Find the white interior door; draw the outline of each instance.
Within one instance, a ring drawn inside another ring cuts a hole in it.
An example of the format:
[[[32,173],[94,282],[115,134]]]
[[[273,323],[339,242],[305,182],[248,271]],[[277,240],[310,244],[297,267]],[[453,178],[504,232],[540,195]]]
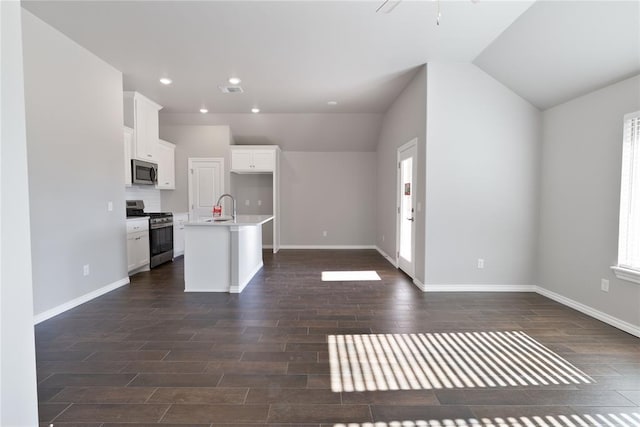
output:
[[[397,255],[398,267],[413,278],[415,274],[415,209],[417,174],[417,140],[415,139],[398,148],[397,211]]]
[[[189,158],[188,162],[189,174],[189,216],[190,220],[200,220],[212,217],[212,210],[214,205],[224,190],[224,158]]]

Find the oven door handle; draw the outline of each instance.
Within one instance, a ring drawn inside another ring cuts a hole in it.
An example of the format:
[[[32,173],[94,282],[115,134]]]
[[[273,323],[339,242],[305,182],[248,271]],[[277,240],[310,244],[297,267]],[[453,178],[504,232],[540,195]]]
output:
[[[162,224],[154,224],[149,227],[153,230],[164,228],[166,228],[173,227],[173,223],[164,223]]]

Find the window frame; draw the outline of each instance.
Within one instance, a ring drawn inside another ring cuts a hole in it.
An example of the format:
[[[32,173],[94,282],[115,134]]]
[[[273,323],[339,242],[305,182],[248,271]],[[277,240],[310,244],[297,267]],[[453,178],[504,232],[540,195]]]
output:
[[[633,162],[632,153],[636,150],[640,150],[640,110],[625,115],[623,121],[623,146],[621,176],[620,201],[619,216],[618,243],[618,253],[616,265],[611,267],[616,277],[620,279],[640,284],[640,264],[637,266],[630,266],[627,260],[621,260],[623,244],[629,241],[629,234],[628,230],[623,230],[625,222],[629,228],[628,221],[623,219],[628,213],[627,206],[623,206],[624,201],[630,197],[635,191],[635,185],[640,186],[640,168],[636,167],[636,171],[632,166],[627,164]],[[624,174],[625,168],[639,175],[633,177],[630,185],[626,183]],[[625,194],[625,187],[628,186],[627,190],[628,194]],[[627,132],[627,126],[632,127]],[[634,133],[633,129],[634,125],[636,128]],[[627,152],[631,149],[631,153]]]

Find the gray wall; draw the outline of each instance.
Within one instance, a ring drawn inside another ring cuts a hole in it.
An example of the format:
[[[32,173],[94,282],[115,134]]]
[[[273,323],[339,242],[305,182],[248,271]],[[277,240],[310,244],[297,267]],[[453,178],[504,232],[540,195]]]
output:
[[[120,72],[25,10],[23,16],[25,90],[32,243],[34,294],[34,310],[37,314],[127,277],[125,212],[123,178],[122,77]],[[90,264],[91,275],[83,277],[84,264]],[[107,212],[108,201],[113,201],[113,212]]]
[[[0,121],[1,125],[0,166],[1,201],[0,220],[1,233],[0,270],[0,425],[7,426],[38,426],[38,418],[33,313],[29,211],[29,198],[27,164],[21,22],[21,8],[19,2],[0,2],[0,33],[2,60],[0,64],[1,89]]]
[[[640,109],[640,75],[578,98],[544,112],[543,117],[542,184],[538,284],[547,289],[633,324],[640,325],[640,285],[616,279],[609,267],[617,263],[618,230],[621,170],[623,115]],[[610,279],[610,293],[600,291],[600,278]]]
[[[282,220],[281,245],[374,245],[375,225],[375,204],[376,154],[372,152],[345,152],[323,153],[301,152],[283,152],[281,160],[281,216]],[[321,235],[326,229],[327,237]]]
[[[273,214],[273,176],[271,173],[267,174],[244,174],[230,173],[230,190],[237,201],[237,213],[249,215]],[[263,224],[263,245],[273,245],[273,221]],[[262,205],[257,205],[259,200]]]
[[[428,63],[427,172],[427,187],[426,274],[427,284],[468,284],[531,285],[533,281],[537,238],[537,214],[541,115],[537,109],[474,65],[461,63]],[[477,258],[485,259],[485,269],[477,269]]]
[[[415,138],[418,138],[418,183],[416,183],[416,204],[421,204],[422,212],[416,212],[415,218],[416,230],[416,277],[419,281],[424,282],[424,248],[425,219],[424,215],[425,197],[425,149],[427,112],[426,108],[427,90],[427,70],[425,65],[417,71],[414,78],[394,102],[385,114],[383,119],[377,147],[377,219],[375,235],[376,245],[394,259],[396,250],[396,212],[397,148]]]
[[[160,121],[162,125],[229,125],[235,144],[250,145],[279,145],[282,150],[287,151],[333,152],[342,151],[374,151],[380,127],[381,114],[253,114],[174,114],[161,112]]]
[[[161,202],[162,210],[180,213],[188,212],[188,157],[225,157],[225,192],[229,189],[229,171],[230,161],[229,154],[230,134],[228,126],[169,126],[162,124],[160,128],[160,138],[169,142],[176,144],[175,155],[175,190],[161,190]]]
[[[226,157],[224,169],[229,170],[228,141],[279,145],[283,150],[281,154],[281,218],[281,245],[375,245],[375,160],[374,149],[381,116],[377,114],[192,114],[161,114],[161,138],[176,144],[176,191],[162,191],[162,209],[177,212],[187,212],[187,195],[186,157]],[[270,191],[270,175],[258,176],[227,174],[227,181],[234,192],[238,192],[238,213],[263,213],[271,206]],[[264,244],[271,244],[271,224],[264,226]],[[327,215],[326,204],[332,204],[334,213]],[[363,152],[351,152],[348,147],[359,147]],[[303,152],[287,149],[305,146]],[[221,129],[231,130],[232,135],[224,135]],[[260,208],[254,203],[259,199],[264,201]],[[214,126],[213,123],[230,124],[230,126]],[[252,203],[248,208],[244,205],[248,198]],[[329,233],[327,237],[321,236],[324,229]]]

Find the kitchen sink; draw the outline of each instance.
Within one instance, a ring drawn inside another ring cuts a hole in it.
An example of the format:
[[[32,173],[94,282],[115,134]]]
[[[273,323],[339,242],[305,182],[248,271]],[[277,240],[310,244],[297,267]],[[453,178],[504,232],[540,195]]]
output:
[[[224,222],[231,221],[231,219],[229,218],[213,218],[205,220],[205,222]]]

